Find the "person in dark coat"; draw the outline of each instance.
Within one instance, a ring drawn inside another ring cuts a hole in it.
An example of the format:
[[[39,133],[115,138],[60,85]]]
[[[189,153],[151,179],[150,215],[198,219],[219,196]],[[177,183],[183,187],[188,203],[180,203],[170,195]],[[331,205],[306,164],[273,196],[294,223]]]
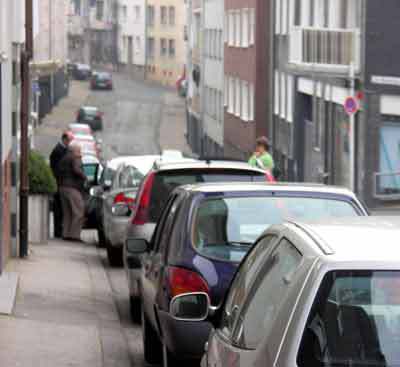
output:
[[[85,214],[85,205],[83,195],[84,190],[87,179],[82,168],[81,149],[79,145],[72,143],[70,145],[67,153],[61,161],[59,165],[60,179],[60,192],[63,214],[63,239],[76,242],[81,242],[81,237],[80,237]]]
[[[72,131],[65,131],[62,135],[61,140],[54,148],[50,155],[50,166],[54,176],[56,178],[58,189],[54,197],[53,203],[54,223],[54,238],[62,238],[62,208],[60,195],[59,188],[59,164],[62,159],[68,151],[68,147],[73,139]]]

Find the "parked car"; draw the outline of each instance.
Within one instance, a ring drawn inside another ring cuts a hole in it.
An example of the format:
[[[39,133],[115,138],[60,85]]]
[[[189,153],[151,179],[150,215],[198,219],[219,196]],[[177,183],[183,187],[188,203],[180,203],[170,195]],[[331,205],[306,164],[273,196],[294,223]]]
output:
[[[103,225],[104,219],[103,220],[104,215],[103,211],[104,207],[104,201],[111,193],[112,188],[118,184],[113,184],[116,179],[118,168],[131,158],[134,157],[117,157],[106,162],[101,176],[98,183],[98,186],[94,187],[91,192],[91,195],[96,198],[96,214],[98,226],[97,228],[99,243],[100,247],[106,247],[108,239],[105,234]],[[145,165],[147,161],[153,164],[155,160],[159,159],[162,156],[158,155],[151,156],[141,156]],[[126,235],[126,230],[120,234],[122,235]],[[129,222],[129,218],[125,219]]]
[[[200,359],[203,353],[203,347],[211,330],[209,322],[193,323],[179,320],[171,314],[169,307],[171,300],[183,293],[198,292],[206,293],[213,306],[219,305],[223,300],[238,266],[257,238],[265,229],[274,224],[281,223],[288,219],[305,220],[328,218],[332,221],[339,217],[364,216],[368,213],[352,192],[342,189],[319,186],[303,186],[234,183],[230,184],[206,184],[180,187],[173,192],[163,212],[151,241],[137,239],[127,241],[127,265],[130,270],[141,269],[137,287],[142,305],[141,309],[145,360],[150,363],[160,362],[159,356],[164,355],[164,365],[173,365],[183,359],[193,360]]]
[[[246,258],[236,275],[224,304],[216,308],[210,307],[209,297],[205,293],[179,296],[171,302],[171,312],[177,319],[196,324],[208,319],[215,327],[209,338],[202,366],[290,366],[306,367],[315,366],[394,366],[400,358],[397,340],[399,330],[393,322],[400,317],[400,254],[397,243],[400,233],[400,223],[398,218],[365,218],[338,220],[314,224],[290,223],[272,228],[264,234]]]
[[[95,131],[102,130],[103,128],[103,114],[99,109],[98,107],[90,106],[82,106],[77,112],[77,116],[76,118],[78,123],[85,124],[89,125],[92,130]]]
[[[75,123],[73,123],[69,125],[69,129],[72,133],[74,135],[85,135],[92,136],[93,134],[93,133],[89,125],[85,124]]]
[[[180,159],[180,163],[177,163],[177,155],[172,151],[166,151],[162,158],[156,162],[154,167],[143,180],[138,192],[136,201],[136,205],[129,224],[126,235],[127,240],[136,238],[141,239],[151,240],[156,224],[161,214],[163,208],[168,199],[170,193],[177,187],[181,185],[210,182],[266,182],[265,171],[250,166],[246,163],[229,161],[198,161],[191,159]],[[132,309],[132,316],[137,315],[138,296],[137,281],[140,273],[131,269],[125,257],[124,261],[125,267],[128,274],[128,279]]]
[[[91,70],[90,65],[77,63],[74,68],[73,71],[73,75],[75,79],[80,80],[86,80],[90,78],[91,74]]]
[[[90,155],[95,156],[98,160],[100,157],[100,152],[95,140],[91,137],[88,137],[84,135],[78,136],[80,135],[75,135],[73,141],[73,142],[77,144],[81,147],[82,155]]]
[[[99,72],[94,75],[92,75],[91,82],[91,88],[92,90],[101,89],[112,90],[113,88],[113,83],[111,74],[106,72]]]
[[[102,211],[102,225],[109,263],[113,266],[123,266],[122,258],[123,244],[125,240],[127,227],[129,223],[130,216],[136,204],[136,197],[138,188],[146,174],[152,169],[154,163],[160,156],[133,156],[129,157],[118,157],[119,166],[116,170],[111,187],[105,194],[104,192]]]

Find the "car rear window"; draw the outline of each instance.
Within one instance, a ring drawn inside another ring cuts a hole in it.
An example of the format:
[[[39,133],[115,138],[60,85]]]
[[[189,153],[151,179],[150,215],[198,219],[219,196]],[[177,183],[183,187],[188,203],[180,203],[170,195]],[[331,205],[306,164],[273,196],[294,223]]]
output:
[[[193,244],[196,250],[204,256],[232,262],[240,262],[255,241],[269,226],[289,220],[313,220],[325,218],[352,217],[360,215],[350,202],[336,200],[300,197],[246,196],[248,197],[230,197],[207,199],[201,202],[197,209],[193,223]]]
[[[400,362],[400,350],[398,344],[400,333],[400,271],[334,271],[328,273],[322,282],[310,314],[307,323],[297,358],[299,367],[350,366],[380,366],[385,367],[398,366]]]
[[[210,169],[196,170],[189,170],[162,172],[158,172],[155,177],[151,195],[149,218],[150,222],[157,222],[161,214],[163,208],[167,201],[170,194],[176,187],[184,185],[200,183],[235,182],[266,182],[265,174],[262,172],[242,170],[210,170]]]

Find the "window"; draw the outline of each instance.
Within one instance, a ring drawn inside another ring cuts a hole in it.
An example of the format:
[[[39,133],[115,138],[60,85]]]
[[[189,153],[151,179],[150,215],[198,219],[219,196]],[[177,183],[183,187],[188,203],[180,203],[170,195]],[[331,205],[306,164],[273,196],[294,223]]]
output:
[[[175,41],[174,39],[170,39],[169,42],[169,56],[171,57],[175,57],[176,50],[175,47]]]
[[[235,13],[235,45],[236,47],[240,47],[241,45],[241,12],[240,10],[236,10]]]
[[[169,24],[172,25],[170,26],[175,25],[175,8],[174,6],[170,6],[169,9]]]
[[[241,119],[244,121],[249,121],[249,83],[245,81],[242,81],[242,102],[241,115]]]
[[[102,0],[97,0],[96,7],[96,19],[99,20],[103,20],[104,12],[104,1]]]
[[[240,117],[241,111],[241,83],[240,79],[236,79],[235,88],[235,112],[234,112],[237,117]]]
[[[255,30],[256,26],[255,9],[253,8],[251,9],[250,10],[250,36],[249,41],[250,45],[254,45],[255,41]]]
[[[399,334],[400,306],[400,272],[396,271],[333,271],[326,274],[321,284],[307,321],[297,357],[297,363],[299,367],[322,366],[320,367],[344,365],[385,367],[383,366],[397,366],[400,362],[400,350],[396,341]]]
[[[249,10],[247,9],[243,9],[242,12],[242,42],[241,46],[246,48],[247,47],[249,46]]]
[[[141,10],[140,6],[135,6],[134,9],[135,17],[135,21],[138,22],[140,21],[141,15]]]
[[[165,6],[161,6],[160,10],[161,8],[160,17],[161,17],[160,21],[162,25],[167,25],[167,7]]]
[[[127,22],[127,6],[123,6],[122,9],[122,20],[123,22]]]
[[[228,34],[229,36],[229,26],[230,28],[229,13],[227,12],[225,13],[225,17],[224,34],[224,42],[227,43],[228,43],[229,39]]]
[[[244,301],[248,294],[250,286],[257,274],[266,257],[272,250],[272,246],[277,237],[274,235],[268,235],[261,239],[253,249],[245,260],[233,281],[230,292],[227,297],[227,301],[224,308],[221,323],[221,331],[226,337],[230,338],[233,332],[233,329]]]
[[[250,93],[249,104],[249,121],[254,121],[255,119],[255,97],[254,84],[250,84],[249,93]]]
[[[255,349],[263,336],[270,336],[273,332],[273,326],[280,309],[286,300],[292,284],[288,279],[292,277],[298,269],[302,259],[301,253],[286,239],[282,239],[277,247],[260,267],[260,270],[256,276],[243,306],[232,337],[234,344],[244,348]]]
[[[148,51],[148,57],[151,59],[153,59],[155,55],[155,42],[154,38],[148,38],[148,48],[147,53]]]
[[[140,36],[136,36],[135,41],[135,51],[136,53],[140,53],[141,51],[141,40]]]
[[[229,103],[229,76],[228,78],[225,74],[224,83],[224,87],[225,91],[224,96],[224,106],[227,107]]]
[[[160,42],[160,55],[164,57],[167,56],[168,50],[167,40],[163,38],[162,38]]]
[[[148,25],[151,27],[153,27],[155,22],[155,10],[154,6],[148,6],[147,11],[148,9],[147,15],[148,21]]]
[[[235,79],[232,77],[228,77],[229,81],[229,99],[228,112],[232,114],[234,113],[235,95]]]
[[[234,46],[235,44],[235,16],[234,11],[230,10],[229,13],[229,43],[228,41],[229,46]]]

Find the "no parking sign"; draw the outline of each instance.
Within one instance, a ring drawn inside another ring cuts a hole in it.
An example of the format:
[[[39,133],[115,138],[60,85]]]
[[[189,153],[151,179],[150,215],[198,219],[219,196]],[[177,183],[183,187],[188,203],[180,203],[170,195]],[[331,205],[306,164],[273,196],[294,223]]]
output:
[[[345,112],[350,116],[353,115],[358,112],[359,108],[359,104],[358,100],[354,97],[347,97],[344,103],[344,108]]]

